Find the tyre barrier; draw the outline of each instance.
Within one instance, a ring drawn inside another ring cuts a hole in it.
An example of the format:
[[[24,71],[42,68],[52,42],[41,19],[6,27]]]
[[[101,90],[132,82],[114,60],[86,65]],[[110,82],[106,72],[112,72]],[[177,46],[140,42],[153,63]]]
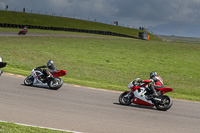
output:
[[[129,38],[142,39],[139,37],[131,36],[129,35],[121,34],[113,32],[107,31],[89,30],[83,29],[68,28],[56,27],[50,27],[40,26],[28,25],[12,24],[4,23],[0,23],[0,27],[15,28],[24,28],[22,27],[27,26],[29,30],[30,29],[39,29],[48,30],[63,31],[77,32],[86,33],[94,34],[109,35],[114,36],[125,37]]]

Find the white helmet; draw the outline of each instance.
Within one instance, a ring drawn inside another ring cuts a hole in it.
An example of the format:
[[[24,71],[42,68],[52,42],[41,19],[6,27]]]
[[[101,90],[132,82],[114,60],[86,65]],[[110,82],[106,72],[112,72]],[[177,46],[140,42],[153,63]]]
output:
[[[0,56],[0,62],[2,62],[2,58]]]
[[[47,63],[47,65],[49,68],[52,64],[53,66],[53,61],[51,60],[50,59]]]

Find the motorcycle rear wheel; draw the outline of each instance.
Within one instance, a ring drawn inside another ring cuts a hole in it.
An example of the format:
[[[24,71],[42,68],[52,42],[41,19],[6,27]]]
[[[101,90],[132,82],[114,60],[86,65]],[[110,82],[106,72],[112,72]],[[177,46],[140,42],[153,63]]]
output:
[[[124,96],[127,96],[127,92],[125,92],[123,93],[119,96],[119,103],[122,105],[129,105],[133,102],[132,101],[131,99],[132,99],[131,97],[128,101],[127,97]]]
[[[171,108],[171,107],[173,103],[172,99],[168,96],[167,95],[163,95],[158,97],[161,99],[161,102],[155,104],[155,106],[158,110],[165,111]]]
[[[32,86],[33,84],[33,80],[34,80],[32,76],[31,75],[27,77],[26,77],[24,81],[24,85],[28,86]]]
[[[60,78],[54,78],[48,83],[50,84],[48,84],[50,89],[57,90],[63,85],[63,80]]]

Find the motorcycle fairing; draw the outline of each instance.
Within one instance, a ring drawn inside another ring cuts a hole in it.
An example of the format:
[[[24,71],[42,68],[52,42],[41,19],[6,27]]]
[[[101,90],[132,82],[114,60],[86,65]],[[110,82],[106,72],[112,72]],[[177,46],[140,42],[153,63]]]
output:
[[[33,84],[36,85],[47,85],[47,83],[44,83],[38,79],[38,75],[43,75],[43,73],[37,70],[35,70],[33,69],[31,73],[31,76],[35,77],[34,78]],[[38,73],[38,74],[37,75],[37,73]]]
[[[153,102],[152,104],[152,101],[146,99],[145,96],[146,91],[144,87],[140,87],[142,88],[138,88],[138,89],[134,91],[134,96],[133,103],[142,105],[151,106],[152,106]]]
[[[37,78],[34,78],[33,85],[47,85],[47,83],[44,83]]]
[[[144,101],[136,97],[134,97],[133,102],[133,103],[141,105],[149,106],[153,106],[152,102],[150,101]]]
[[[132,92],[133,92],[139,89],[141,87],[137,86],[132,86],[131,90],[132,88]]]

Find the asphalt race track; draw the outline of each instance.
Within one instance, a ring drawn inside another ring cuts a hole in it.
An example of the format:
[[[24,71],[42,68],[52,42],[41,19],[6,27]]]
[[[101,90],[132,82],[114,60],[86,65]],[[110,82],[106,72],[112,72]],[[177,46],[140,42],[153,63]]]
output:
[[[29,87],[23,85],[24,77],[4,73],[0,78],[0,120],[9,122],[20,123],[38,126],[69,130],[87,133],[131,133],[135,132],[140,133],[146,132],[151,133],[159,132],[160,133],[200,133],[200,102],[192,102],[179,100],[175,100],[172,108],[167,111],[159,111],[153,108],[135,105],[127,106],[119,105],[118,98],[121,92],[104,90],[78,86],[74,85],[64,84],[60,90],[51,90],[46,87]]]

